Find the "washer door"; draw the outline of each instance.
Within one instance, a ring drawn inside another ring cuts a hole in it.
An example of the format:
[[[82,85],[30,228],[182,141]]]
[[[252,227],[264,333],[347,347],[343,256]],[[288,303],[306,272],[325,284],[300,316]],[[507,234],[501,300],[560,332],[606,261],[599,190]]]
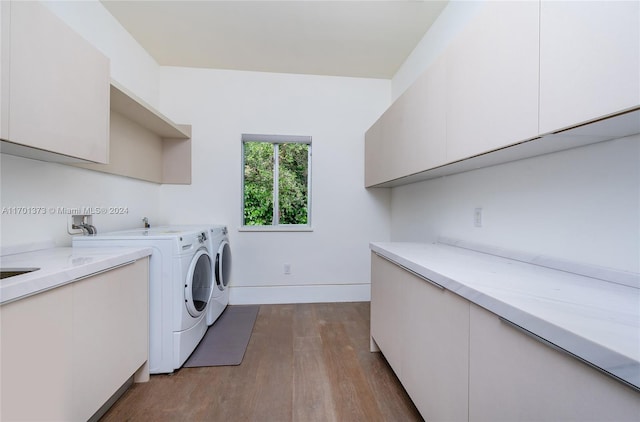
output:
[[[211,258],[205,249],[200,249],[195,254],[190,264],[189,269],[185,283],[185,303],[188,311],[191,316],[196,317],[202,314],[206,307],[212,292],[212,271]]]
[[[216,284],[217,288],[221,291],[225,290],[228,284],[229,280],[229,275],[231,267],[231,256],[229,243],[227,240],[223,240],[220,245],[216,256],[215,269],[215,276]]]

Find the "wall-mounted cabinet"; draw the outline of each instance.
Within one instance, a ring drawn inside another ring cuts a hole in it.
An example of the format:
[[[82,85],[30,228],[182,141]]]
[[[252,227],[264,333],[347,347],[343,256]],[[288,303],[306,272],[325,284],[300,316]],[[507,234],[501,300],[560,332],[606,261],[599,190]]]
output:
[[[112,82],[111,87],[110,142],[109,164],[74,164],[79,167],[158,183],[177,184],[191,184],[191,126],[176,124],[119,84]]]
[[[478,14],[452,43],[445,53],[447,62],[446,137],[439,140],[446,145],[446,162],[453,162],[536,137],[538,133],[539,9],[538,3],[534,1],[516,2],[501,1],[485,3]]]
[[[549,133],[605,116],[638,107],[640,103],[640,1],[574,1],[554,1],[542,0],[541,4],[540,41],[540,133]]]
[[[365,187],[392,187],[630,135],[640,133],[640,4],[636,2],[558,2],[557,1],[484,2],[474,17],[443,53],[441,57],[383,114],[365,136]],[[424,89],[424,75],[436,74],[443,62],[447,71],[435,88]],[[432,115],[438,122],[425,122],[424,113],[437,108],[440,114]],[[444,124],[445,130],[435,129]]]
[[[365,184],[369,186],[417,172],[425,168],[436,167],[446,163],[444,138],[446,131],[445,109],[446,95],[446,69],[444,57],[441,57],[416,81],[411,89],[406,91],[369,130],[366,135],[365,154]]]
[[[104,163],[108,161],[109,147],[108,137],[109,127],[109,81],[110,66],[109,59],[76,33],[42,4],[38,2],[1,1],[0,6],[1,33],[0,120],[1,152],[51,161],[74,162],[86,161]]]

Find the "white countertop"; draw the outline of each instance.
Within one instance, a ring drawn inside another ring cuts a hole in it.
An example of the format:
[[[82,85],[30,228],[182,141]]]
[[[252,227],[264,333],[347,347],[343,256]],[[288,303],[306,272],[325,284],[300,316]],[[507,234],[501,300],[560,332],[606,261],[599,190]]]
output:
[[[429,244],[417,243],[392,243],[373,243],[369,246],[375,253],[432,281],[507,320],[632,386],[640,390],[640,289],[630,286],[489,254],[440,243]]]
[[[25,268],[39,268],[39,270],[11,277],[0,279],[0,305],[17,300],[70,283],[94,274],[149,256],[152,252],[152,248],[122,248],[118,247],[102,248],[85,248],[59,247],[1,256],[0,265],[2,269]]]

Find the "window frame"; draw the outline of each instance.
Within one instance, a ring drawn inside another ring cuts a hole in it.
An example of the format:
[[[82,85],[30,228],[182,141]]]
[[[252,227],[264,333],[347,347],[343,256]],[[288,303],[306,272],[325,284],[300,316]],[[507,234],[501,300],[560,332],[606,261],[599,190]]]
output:
[[[241,216],[241,225],[238,231],[272,231],[289,232],[313,231],[312,226],[312,136],[284,135],[241,134],[241,196],[240,200]],[[244,202],[245,196],[245,144],[248,142],[259,142],[270,143],[274,145],[274,167],[273,171],[274,183],[272,188],[273,198],[273,221],[278,222],[270,225],[245,225],[245,206]],[[280,224],[279,219],[279,145],[289,143],[299,143],[308,145],[307,180],[307,224]]]

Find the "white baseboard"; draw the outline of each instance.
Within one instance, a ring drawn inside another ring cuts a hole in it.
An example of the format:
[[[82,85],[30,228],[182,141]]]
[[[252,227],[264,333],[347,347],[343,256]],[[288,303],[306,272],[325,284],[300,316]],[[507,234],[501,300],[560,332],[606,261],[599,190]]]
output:
[[[301,286],[267,286],[255,287],[231,286],[230,291],[229,304],[233,305],[250,304],[269,304],[302,303],[345,302],[351,302],[370,301],[370,283],[364,284],[315,285]]]

